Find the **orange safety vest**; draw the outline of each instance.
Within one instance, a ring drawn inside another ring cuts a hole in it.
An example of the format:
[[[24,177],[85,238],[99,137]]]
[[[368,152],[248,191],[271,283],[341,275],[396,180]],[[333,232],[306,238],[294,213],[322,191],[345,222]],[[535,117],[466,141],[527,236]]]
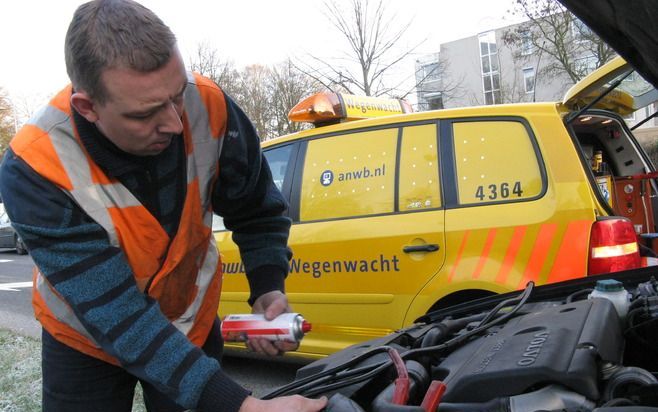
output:
[[[110,243],[122,249],[133,272],[138,287],[143,291],[149,282],[148,295],[157,300],[165,316],[198,347],[205,342],[216,316],[221,288],[221,263],[212,230],[211,192],[218,173],[219,156],[226,123],[226,103],[220,89],[209,80],[199,75],[189,73],[187,78],[190,84],[185,90],[185,108],[183,116],[183,135],[187,161],[187,187],[180,225],[172,241],[159,223],[125,186],[116,179],[108,176],[93,161],[82,144],[74,124],[70,106],[71,85],[61,91],[38,116],[23,127],[10,143],[12,150],[39,174],[68,194],[86,213],[107,231]],[[86,354],[116,364],[117,360],[105,353],[77,319],[68,305],[35,267],[33,298],[35,314],[45,329],[59,341]]]

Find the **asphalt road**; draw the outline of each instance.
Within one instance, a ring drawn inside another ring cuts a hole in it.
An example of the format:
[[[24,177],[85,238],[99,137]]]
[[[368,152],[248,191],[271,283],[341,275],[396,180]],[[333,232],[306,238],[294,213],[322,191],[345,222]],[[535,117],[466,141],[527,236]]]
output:
[[[31,303],[32,284],[31,286],[33,263],[29,255],[21,256],[16,254],[14,250],[8,249],[0,249],[0,328],[9,329],[20,334],[40,339],[41,328],[34,318]],[[293,380],[296,370],[302,365],[297,361],[289,360],[285,358],[273,360],[262,358],[229,356],[224,359],[223,366],[227,373],[243,385],[253,391],[254,395],[261,396]]]

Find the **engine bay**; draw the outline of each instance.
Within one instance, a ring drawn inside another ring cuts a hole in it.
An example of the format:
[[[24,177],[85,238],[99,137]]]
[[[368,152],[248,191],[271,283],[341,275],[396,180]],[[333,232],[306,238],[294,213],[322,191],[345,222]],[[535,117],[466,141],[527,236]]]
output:
[[[531,283],[522,291],[467,302],[428,314],[412,326],[385,337],[353,346],[299,369],[295,381],[268,394],[266,398],[295,394],[311,397],[329,396],[328,411],[497,411],[504,412],[547,411],[574,411],[621,412],[658,411],[658,285],[656,268],[638,270],[584,278],[558,284],[536,287]]]

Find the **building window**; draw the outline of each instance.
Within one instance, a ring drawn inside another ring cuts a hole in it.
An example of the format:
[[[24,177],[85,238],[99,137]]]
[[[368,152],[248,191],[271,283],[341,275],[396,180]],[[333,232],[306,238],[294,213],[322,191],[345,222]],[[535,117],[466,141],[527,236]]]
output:
[[[495,37],[495,33],[492,31],[479,35],[479,42],[481,61],[481,68],[483,83],[483,89],[485,104],[489,105],[501,103],[500,86],[500,77],[498,60],[498,56]]]
[[[442,92],[430,92],[428,93],[423,93],[420,95],[422,98],[418,103],[418,110],[420,111],[435,110],[444,109],[442,97]]]
[[[427,101],[428,109],[431,110],[436,110],[443,109],[444,107],[441,94],[440,96],[433,97],[429,97]]]
[[[581,79],[596,69],[598,61],[595,56],[587,56],[582,58],[576,59],[574,63],[574,68],[576,73]]]
[[[418,111],[431,110],[439,108],[443,108],[441,100],[441,65],[439,59],[439,53],[427,54],[421,59],[416,60],[416,70],[415,74],[416,80],[416,91],[418,98]]]
[[[525,90],[526,93],[532,93],[534,92],[535,84],[535,69],[533,68],[525,68],[522,70],[523,74]]]
[[[422,73],[422,77],[423,81],[427,81],[428,82],[438,80],[440,79],[439,62],[433,62],[432,63],[426,64],[421,67]]]
[[[530,30],[525,30],[520,33],[521,41],[521,55],[525,56],[533,54],[534,50],[533,40],[532,38],[532,34]]]

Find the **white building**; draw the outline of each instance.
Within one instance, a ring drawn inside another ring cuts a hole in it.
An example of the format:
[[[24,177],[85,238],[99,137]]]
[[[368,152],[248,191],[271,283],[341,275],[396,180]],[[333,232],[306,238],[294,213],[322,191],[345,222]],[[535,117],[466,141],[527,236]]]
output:
[[[549,66],[557,61],[546,53],[542,53],[533,45],[542,43],[543,39],[532,39],[532,29],[527,22],[491,30],[469,37],[440,44],[437,52],[423,56],[416,61],[417,98],[419,111],[446,108],[480,105],[540,101],[560,101],[566,92],[574,83],[567,74],[546,73]],[[590,41],[580,33],[591,34],[586,27],[576,20],[566,34],[568,42],[575,42],[582,47],[574,47],[578,54],[573,59],[574,69],[581,77],[597,68],[597,58],[588,52],[585,42]],[[653,104],[633,114],[629,119],[630,124],[638,123],[655,112]],[[648,121],[642,128],[658,125],[655,118]],[[511,33],[515,35],[516,42],[505,42]]]

